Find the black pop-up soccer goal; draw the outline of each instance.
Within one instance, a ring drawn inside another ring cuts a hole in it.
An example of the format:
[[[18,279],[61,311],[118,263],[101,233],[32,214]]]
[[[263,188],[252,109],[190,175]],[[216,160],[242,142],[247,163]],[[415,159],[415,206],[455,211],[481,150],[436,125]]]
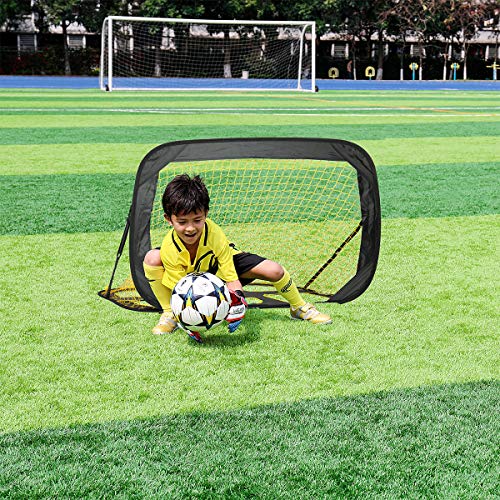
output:
[[[228,238],[238,249],[258,254],[280,263],[288,270],[307,300],[319,300],[342,303],[353,300],[365,291],[374,276],[379,253],[381,224],[379,193],[375,167],[368,153],[356,144],[341,140],[294,138],[262,138],[258,139],[220,139],[171,142],[158,146],[146,155],[138,168],[131,206],[109,284],[99,295],[125,308],[141,311],[159,311],[160,307],[144,274],[142,262],[146,253],[152,248],[159,247],[169,228],[164,218],[160,200],[166,185],[175,176],[182,173],[202,175],[211,196],[209,217],[222,227]],[[244,289],[252,307],[275,307],[288,306],[269,284],[256,281]],[[129,237],[128,259],[122,253]]]

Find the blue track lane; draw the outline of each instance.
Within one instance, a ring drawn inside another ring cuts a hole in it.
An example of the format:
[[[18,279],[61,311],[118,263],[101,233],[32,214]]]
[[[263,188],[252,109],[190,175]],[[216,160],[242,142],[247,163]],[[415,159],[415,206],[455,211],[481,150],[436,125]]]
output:
[[[409,90],[433,90],[437,91],[448,90],[481,91],[500,91],[500,80],[465,81],[453,81],[431,80],[417,81],[407,80],[403,81],[395,80],[384,80],[380,81],[372,80],[339,80],[317,80],[317,85],[320,90]],[[56,76],[12,76],[0,75],[0,88],[7,89],[95,89],[99,88],[99,82],[97,77],[82,77],[76,76],[72,77]],[[199,89],[214,85],[216,79],[210,79],[209,83],[206,79],[183,79],[177,84],[184,88]],[[253,87],[257,90],[262,83],[257,80],[251,80],[231,79],[231,87],[247,86],[252,82]],[[219,84],[220,90],[229,87],[228,80],[220,79]],[[282,90],[289,90],[291,84],[284,80]],[[150,79],[152,87],[157,85],[157,79]]]

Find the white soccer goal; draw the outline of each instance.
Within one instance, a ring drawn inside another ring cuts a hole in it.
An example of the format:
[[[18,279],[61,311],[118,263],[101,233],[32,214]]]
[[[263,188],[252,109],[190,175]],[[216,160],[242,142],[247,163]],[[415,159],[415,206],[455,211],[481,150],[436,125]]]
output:
[[[101,90],[286,90],[315,91],[315,23],[295,21],[278,22],[270,21],[232,21],[110,16],[104,20],[102,33],[100,79]]]

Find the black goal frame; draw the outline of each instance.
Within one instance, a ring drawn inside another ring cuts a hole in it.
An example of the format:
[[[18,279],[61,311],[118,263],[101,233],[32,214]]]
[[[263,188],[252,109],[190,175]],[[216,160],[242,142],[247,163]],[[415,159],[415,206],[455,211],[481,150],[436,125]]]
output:
[[[150,220],[160,171],[172,162],[184,162],[238,159],[292,159],[342,161],[349,163],[357,172],[361,217],[359,225],[338,248],[332,248],[332,255],[318,270],[300,290],[315,293],[308,287],[314,280],[335,258],[346,244],[361,230],[361,241],[356,274],[336,292],[330,295],[321,295],[329,302],[343,303],[354,300],[366,290],[371,282],[375,273],[379,255],[381,231],[381,220],[380,201],[377,176],[375,166],[370,156],[363,148],[351,142],[337,139],[302,138],[233,138],[229,139],[213,139],[191,140],[170,142],[157,146],[146,155],[140,164],[136,176],[132,203],[107,294],[100,292],[103,297],[108,298],[116,268],[129,232],[129,251],[131,275],[135,286],[141,297],[155,309],[162,310],[149,285],[143,269],[143,260],[147,252],[151,249],[150,230]],[[250,305],[256,307],[282,307],[282,302],[272,300],[267,303]]]

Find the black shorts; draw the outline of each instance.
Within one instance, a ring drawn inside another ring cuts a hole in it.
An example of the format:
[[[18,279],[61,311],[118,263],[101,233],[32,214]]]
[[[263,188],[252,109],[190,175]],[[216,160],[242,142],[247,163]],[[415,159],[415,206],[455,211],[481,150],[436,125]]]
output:
[[[233,260],[236,272],[243,286],[247,285],[254,280],[251,278],[240,278],[243,274],[249,271],[262,262],[267,259],[256,254],[245,252],[241,252],[233,256]]]
[[[245,252],[241,252],[234,255],[233,260],[236,272],[243,286],[247,285],[254,280],[250,278],[241,278],[241,275],[249,271],[262,262],[267,259],[256,254]],[[157,250],[160,250],[160,247],[156,247]]]

